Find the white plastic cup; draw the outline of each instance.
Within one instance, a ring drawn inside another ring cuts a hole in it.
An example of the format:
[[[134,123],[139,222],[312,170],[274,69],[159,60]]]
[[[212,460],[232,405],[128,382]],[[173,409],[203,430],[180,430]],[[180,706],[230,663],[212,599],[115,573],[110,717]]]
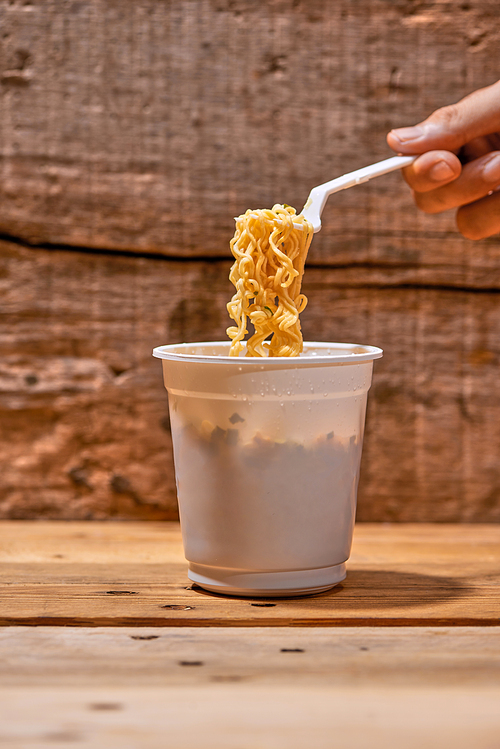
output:
[[[344,579],[352,540],[367,399],[374,359],[382,357],[382,350],[376,347],[334,343],[305,343],[301,357],[266,358],[228,357],[229,342],[160,345],[152,354],[162,360],[165,387],[168,391],[177,488],[184,549],[189,566],[188,579],[210,591],[241,596],[289,596],[310,594],[326,590]]]

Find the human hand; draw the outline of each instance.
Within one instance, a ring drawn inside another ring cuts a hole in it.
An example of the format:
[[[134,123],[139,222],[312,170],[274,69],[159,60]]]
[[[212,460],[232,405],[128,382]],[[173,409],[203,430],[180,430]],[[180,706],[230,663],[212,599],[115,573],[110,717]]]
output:
[[[459,231],[468,239],[481,239],[500,232],[500,81],[492,85],[474,92],[457,103],[437,110],[425,120],[414,127],[406,127],[393,130],[387,136],[388,145],[397,152],[405,155],[422,154],[413,164],[403,170],[404,178],[412,189],[416,205],[426,213],[435,214],[453,208],[458,208],[456,218]]]

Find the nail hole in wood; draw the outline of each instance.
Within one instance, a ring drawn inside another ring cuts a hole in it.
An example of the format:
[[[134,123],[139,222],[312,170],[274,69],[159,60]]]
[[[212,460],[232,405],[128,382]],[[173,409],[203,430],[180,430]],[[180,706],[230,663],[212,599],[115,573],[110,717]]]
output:
[[[44,735],[43,738],[46,741],[63,742],[67,742],[80,741],[82,737],[77,733],[69,730],[67,731],[62,731],[52,732]]]
[[[142,635],[137,635],[135,636],[129,636],[134,640],[140,640],[147,641],[157,639],[160,637],[156,635],[148,635],[140,636]]]
[[[205,664],[201,661],[180,661],[179,664],[181,666],[202,666]]]
[[[367,651],[370,649],[367,647],[360,647],[360,650],[363,651]]]
[[[252,603],[249,605],[256,607],[274,607],[277,605],[274,603]]]
[[[106,711],[122,710],[123,705],[119,703],[103,702],[98,703],[93,703],[89,705],[89,710]]]
[[[174,610],[182,610],[186,611],[188,610],[192,610],[196,607],[191,606],[177,605],[162,605],[164,606],[160,606],[160,608]]]

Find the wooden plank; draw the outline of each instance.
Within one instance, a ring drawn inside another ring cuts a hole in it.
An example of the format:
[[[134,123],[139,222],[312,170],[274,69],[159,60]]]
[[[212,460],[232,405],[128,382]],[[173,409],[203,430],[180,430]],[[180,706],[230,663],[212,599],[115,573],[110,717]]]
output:
[[[500,662],[500,628],[456,627],[327,627],[318,629],[309,627],[239,628],[181,627],[96,627],[12,627],[0,629],[0,681],[4,688],[37,687],[51,688],[64,687],[198,687],[224,683],[282,687],[292,683],[302,689],[338,687],[353,688],[365,687],[426,689],[439,688],[475,689],[499,686]]]
[[[0,745],[41,749],[59,743],[127,749],[140,745],[146,749],[162,746],[166,736],[170,745],[183,748],[208,747],[304,747],[313,735],[315,746],[328,748],[334,739],[349,749],[365,748],[367,734],[374,749],[401,747],[438,749],[443,746],[488,748],[494,746],[500,725],[498,714],[498,633],[462,630],[451,635],[437,630],[414,631],[324,630],[320,633],[301,630],[253,631],[250,637],[232,629],[199,631],[133,630],[148,640],[138,641],[131,630],[111,631],[33,630],[29,633],[15,629],[4,649],[8,663],[17,673],[7,671],[6,685],[0,691]],[[299,645],[304,652],[282,652],[282,644]]]
[[[21,628],[0,629],[0,746],[22,746],[26,749],[44,749],[56,743],[90,748],[97,746],[153,749],[168,744],[181,749],[251,747],[294,749],[308,745],[313,735],[315,747],[329,749],[334,741],[348,749],[364,749],[368,734],[373,749],[442,747],[490,749],[496,743],[500,722],[498,711],[500,630],[470,628],[397,628],[253,629],[251,633],[241,629],[151,628],[143,629]]]
[[[0,76],[3,96],[0,120],[2,181],[0,230],[28,241],[189,256],[226,254],[233,216],[248,208],[284,202],[301,207],[313,185],[389,155],[384,136],[391,127],[415,123],[437,108],[497,79],[496,53],[499,37],[494,0],[457,4],[448,0],[431,6],[389,1],[270,0],[266,3],[195,0],[160,3],[150,0],[84,0],[63,5],[56,0],[40,3],[4,2],[0,7],[0,21],[3,31]],[[454,232],[452,215],[419,217],[397,174],[336,197],[325,211],[324,229],[312,245],[313,259],[333,262],[346,245],[373,262],[372,237],[380,237],[380,261],[392,263],[394,245],[404,266],[420,262],[434,264],[434,251],[429,245],[429,233],[434,234],[436,248]],[[497,252],[498,240],[476,246],[453,238],[459,253],[447,256],[453,266],[461,266],[464,253],[473,253],[477,261]],[[407,253],[398,251],[403,239],[409,239]]]
[[[11,517],[175,519],[177,512],[166,395],[162,384],[160,364],[150,356],[153,346],[180,340],[223,340],[228,321],[225,305],[230,296],[229,262],[173,261],[24,248],[5,242],[0,244],[0,289],[3,313],[0,319],[0,516]],[[499,521],[500,383],[497,375],[500,358],[500,309],[496,293],[413,287],[404,274],[397,279],[388,273],[357,277],[352,270],[308,268],[303,288],[311,300],[303,315],[304,336],[309,339],[351,341],[381,345],[386,355],[376,363],[369,405],[359,498],[359,518],[366,521]]]
[[[499,527],[491,525],[394,525],[358,524],[346,582],[316,597],[281,600],[235,599],[210,594],[188,584],[177,525],[150,523],[4,523],[0,523],[2,546],[0,623],[5,625],[154,626],[281,626],[285,625],[346,626],[459,626],[468,625],[491,626],[500,624]]]
[[[490,749],[496,745],[499,730],[498,707],[499,692],[497,688],[462,690],[453,689],[403,690],[396,688],[377,689],[375,684],[363,689],[354,688],[300,689],[292,685],[279,688],[220,684],[210,688],[142,687],[32,688],[0,690],[2,722],[0,740],[5,747],[21,746],[25,749],[48,749],[56,745],[70,746],[74,744],[83,749],[105,746],[109,749],[158,749],[168,743],[180,749],[231,749],[235,746],[245,749],[303,749],[314,738],[315,748],[330,749],[334,740],[348,749],[365,749],[368,735],[372,749],[420,749],[424,746],[430,749],[452,746],[456,749]]]

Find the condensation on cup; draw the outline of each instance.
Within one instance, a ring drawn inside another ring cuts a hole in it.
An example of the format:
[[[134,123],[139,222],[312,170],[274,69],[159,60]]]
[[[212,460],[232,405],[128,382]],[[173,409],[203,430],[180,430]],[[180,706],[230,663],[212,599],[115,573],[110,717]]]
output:
[[[210,591],[239,596],[289,596],[311,594],[327,590],[344,579],[352,540],[368,390],[371,384],[373,360],[382,357],[382,350],[368,345],[305,342],[301,357],[266,358],[228,357],[229,342],[160,345],[152,354],[162,360],[165,387],[168,391],[177,488],[184,550],[189,566],[188,579]]]

